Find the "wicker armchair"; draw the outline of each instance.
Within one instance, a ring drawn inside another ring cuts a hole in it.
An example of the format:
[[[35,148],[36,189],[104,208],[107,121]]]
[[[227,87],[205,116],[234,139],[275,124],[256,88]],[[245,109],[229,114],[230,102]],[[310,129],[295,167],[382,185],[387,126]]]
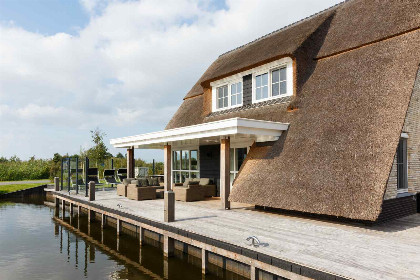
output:
[[[127,187],[131,182],[135,178],[124,178],[122,184],[117,184],[117,195],[122,196],[127,196]]]
[[[145,187],[139,187],[135,184],[129,184],[127,187],[127,198],[134,200],[140,201],[141,200],[156,199],[156,188],[147,186]]]

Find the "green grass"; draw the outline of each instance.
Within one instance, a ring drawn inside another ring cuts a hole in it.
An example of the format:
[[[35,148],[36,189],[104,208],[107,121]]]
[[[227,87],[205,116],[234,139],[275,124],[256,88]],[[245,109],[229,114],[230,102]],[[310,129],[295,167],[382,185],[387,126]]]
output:
[[[33,183],[31,184],[20,184],[4,185],[0,185],[0,194],[4,194],[6,193],[13,192],[21,190],[30,188],[39,186],[41,184],[39,183]]]

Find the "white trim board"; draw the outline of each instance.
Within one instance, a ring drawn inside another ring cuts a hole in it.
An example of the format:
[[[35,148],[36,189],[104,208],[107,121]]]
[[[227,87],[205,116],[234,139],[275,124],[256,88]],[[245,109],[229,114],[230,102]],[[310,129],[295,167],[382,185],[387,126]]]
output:
[[[127,148],[131,147],[140,148],[153,148],[157,149],[162,148],[166,144],[174,144],[191,140],[207,138],[212,138],[219,139],[222,137],[230,136],[236,138],[242,137],[244,139],[248,138],[253,139],[257,142],[273,141],[278,139],[283,131],[287,131],[289,124],[287,123],[273,122],[269,121],[240,118],[231,118],[223,120],[184,127],[172,129],[138,135],[112,139],[110,140],[110,144],[117,148]]]

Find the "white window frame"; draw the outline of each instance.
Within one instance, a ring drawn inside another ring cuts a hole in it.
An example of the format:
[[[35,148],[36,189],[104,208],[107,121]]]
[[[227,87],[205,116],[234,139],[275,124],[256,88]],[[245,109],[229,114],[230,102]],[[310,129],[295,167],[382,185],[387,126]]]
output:
[[[252,74],[252,103],[256,103],[263,102],[268,100],[280,98],[293,95],[293,61],[289,58],[285,58],[262,66],[255,69],[255,70]],[[272,71],[282,68],[286,68],[286,94],[280,94],[276,96],[272,96]],[[268,73],[268,98],[256,99],[256,76]]]
[[[231,79],[223,79],[215,83],[212,83],[212,101],[213,99],[212,110],[213,112],[217,111],[221,111],[233,108],[239,107],[243,105],[243,80],[242,76],[238,77],[236,74],[235,76],[230,78]],[[220,87],[224,87],[222,86],[227,86],[228,88],[228,106],[226,107],[221,108],[217,108],[218,104],[218,100],[217,89]],[[235,84],[241,82],[241,93],[242,97],[241,99],[241,103],[232,106],[231,101],[231,85]]]
[[[272,99],[275,99],[293,95],[294,91],[294,78],[293,61],[291,57],[285,57],[278,60],[244,71],[233,75],[210,83],[210,85],[212,88],[212,111],[214,112],[221,111],[232,108],[239,107],[243,105],[243,76],[247,75],[252,74],[252,103],[257,103],[265,101]],[[286,67],[286,75],[287,79],[286,86],[286,94],[276,96],[272,96],[272,87],[271,80],[272,82],[271,71],[272,71],[282,67]],[[256,84],[255,78],[258,74],[269,73],[269,84],[268,82],[269,97],[264,99],[256,100],[255,88]],[[229,99],[229,106],[224,108],[217,108],[217,92],[216,88],[224,85],[228,85]],[[230,106],[231,100],[231,89],[230,85],[242,81],[242,103],[234,106]]]
[[[172,150],[171,161],[171,182],[175,184],[175,179],[176,177],[174,176],[175,172],[180,172],[178,173],[182,174],[182,172],[188,172],[188,175],[190,179],[191,177],[191,173],[196,173],[198,176],[195,178],[200,178],[200,161],[199,157],[200,157],[199,147],[184,147],[182,148],[177,148]],[[188,151],[189,159],[188,166],[191,167],[191,151],[193,151],[193,150],[197,151],[197,170],[190,170],[192,169],[184,170],[182,168],[182,152],[184,151]],[[173,162],[173,156],[176,151],[180,151],[181,158],[180,161],[180,165],[181,169],[174,169]]]

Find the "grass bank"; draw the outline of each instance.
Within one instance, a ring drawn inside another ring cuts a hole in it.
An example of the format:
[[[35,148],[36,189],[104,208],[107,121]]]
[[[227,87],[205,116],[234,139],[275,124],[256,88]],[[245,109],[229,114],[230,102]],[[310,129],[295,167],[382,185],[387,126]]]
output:
[[[42,185],[41,183],[31,183],[29,184],[16,184],[4,185],[0,185],[0,194],[3,194],[17,191],[30,188],[35,187]]]

